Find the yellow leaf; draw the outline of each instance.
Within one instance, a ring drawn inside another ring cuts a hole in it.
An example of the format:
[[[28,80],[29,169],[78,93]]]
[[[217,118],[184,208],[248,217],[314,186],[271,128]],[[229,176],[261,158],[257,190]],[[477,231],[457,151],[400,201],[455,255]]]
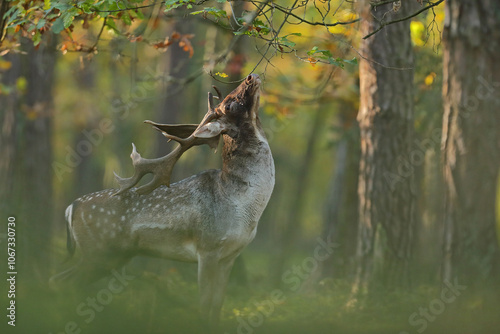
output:
[[[419,21],[412,21],[410,24],[411,38],[413,43],[417,46],[422,46],[426,43],[423,39],[425,30],[426,29],[423,23]]]
[[[26,90],[27,84],[28,83],[25,77],[19,77],[16,81],[16,87],[18,91],[23,92]]]
[[[427,75],[424,81],[426,83],[424,84],[428,86],[432,85],[433,82],[436,75],[436,73],[432,72],[428,75]]]
[[[228,76],[227,74],[223,72],[221,73],[222,72],[217,72],[215,75],[219,76],[223,78],[227,78]]]
[[[7,70],[11,68],[12,64],[11,62],[3,60],[4,59],[0,59],[0,70]]]
[[[43,10],[49,10],[51,7],[51,1],[49,0],[44,0],[44,3]]]

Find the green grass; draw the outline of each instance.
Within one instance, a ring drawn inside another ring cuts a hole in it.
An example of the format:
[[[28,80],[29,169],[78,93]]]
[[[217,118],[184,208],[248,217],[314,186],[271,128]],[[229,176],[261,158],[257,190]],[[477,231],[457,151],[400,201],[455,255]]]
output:
[[[119,293],[102,292],[109,289],[109,278],[104,279],[90,287],[83,289],[72,288],[56,292],[50,291],[45,285],[26,280],[19,282],[17,300],[17,326],[1,333],[24,333],[28,334],[49,333],[89,333],[93,334],[108,333],[164,333],[205,333],[206,329],[198,318],[198,302],[195,265],[181,265],[151,261],[144,272],[139,260],[128,266],[127,272],[134,276]],[[267,261],[265,256],[252,252],[245,254],[249,271],[250,286],[246,289],[231,283],[228,289],[226,300],[222,314],[222,333],[343,333],[389,334],[418,333],[422,325],[411,325],[409,317],[423,307],[428,308],[433,301],[440,298],[441,288],[432,286],[418,286],[411,291],[375,292],[369,302],[350,307],[346,306],[349,299],[350,282],[326,279],[299,292],[292,292],[285,286],[278,289],[280,298],[276,298],[276,289],[270,285],[270,278],[266,277]],[[497,333],[500,326],[498,314],[500,304],[492,298],[492,294],[476,293],[466,289],[438,315],[427,323],[422,333],[484,334]],[[107,303],[91,317],[87,298],[97,298],[99,295]]]

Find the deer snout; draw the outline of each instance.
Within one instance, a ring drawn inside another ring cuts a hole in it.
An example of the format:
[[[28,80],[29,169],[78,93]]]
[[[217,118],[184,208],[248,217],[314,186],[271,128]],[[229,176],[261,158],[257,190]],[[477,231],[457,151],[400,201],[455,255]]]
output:
[[[258,75],[256,74],[251,74],[247,76],[245,80],[246,84],[254,84],[256,82],[260,82],[260,79]]]

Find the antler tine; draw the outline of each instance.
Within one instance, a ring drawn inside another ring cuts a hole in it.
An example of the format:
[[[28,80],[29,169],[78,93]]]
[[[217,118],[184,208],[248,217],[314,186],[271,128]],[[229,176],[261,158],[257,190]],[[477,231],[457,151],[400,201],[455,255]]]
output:
[[[171,174],[175,163],[180,157],[184,151],[181,146],[179,146],[166,156],[155,159],[145,159],[138,153],[134,144],[132,144],[133,148],[131,155],[132,162],[135,170],[133,176],[129,178],[122,178],[115,173],[115,178],[120,186],[120,189],[113,195],[119,195],[134,187],[141,179],[145,175],[151,173],[154,175],[152,180],[148,183],[138,188],[137,191],[140,194],[145,194],[149,193],[162,184],[169,186]]]
[[[208,92],[208,106],[209,112],[213,112],[214,110],[214,104],[213,99],[214,97],[212,93]]]
[[[214,85],[211,87],[216,91],[217,95],[217,99],[220,101],[222,101],[222,95],[219,89]]]
[[[132,144],[133,149],[131,155],[132,162],[135,170],[133,176],[129,178],[122,178],[115,173],[115,177],[120,187],[120,189],[113,195],[120,195],[135,186],[145,174],[153,173],[153,179],[148,183],[136,189],[137,193],[142,194],[148,194],[161,185],[170,186],[171,173],[176,162],[184,152],[193,146],[206,144],[213,148],[217,148],[219,141],[219,136],[210,138],[199,138],[192,135],[196,130],[217,118],[214,105],[212,93],[208,92],[208,111],[199,126],[190,124],[173,126],[171,125],[157,124],[150,121],[144,121],[147,123],[153,125],[155,129],[161,132],[164,136],[170,140],[174,140],[180,144],[170,153],[164,157],[153,159],[145,159],[138,153],[134,144]]]

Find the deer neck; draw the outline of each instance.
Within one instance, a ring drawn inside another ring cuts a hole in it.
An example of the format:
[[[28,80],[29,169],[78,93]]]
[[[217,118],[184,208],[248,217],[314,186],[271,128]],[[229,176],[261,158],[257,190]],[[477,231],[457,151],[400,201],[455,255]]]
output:
[[[224,143],[222,157],[223,157],[222,178],[240,181],[248,183],[270,182],[269,178],[274,178],[274,165],[270,149],[267,140],[261,127],[258,118],[251,123],[240,126],[240,131],[237,136],[233,137],[226,135],[223,136]]]

